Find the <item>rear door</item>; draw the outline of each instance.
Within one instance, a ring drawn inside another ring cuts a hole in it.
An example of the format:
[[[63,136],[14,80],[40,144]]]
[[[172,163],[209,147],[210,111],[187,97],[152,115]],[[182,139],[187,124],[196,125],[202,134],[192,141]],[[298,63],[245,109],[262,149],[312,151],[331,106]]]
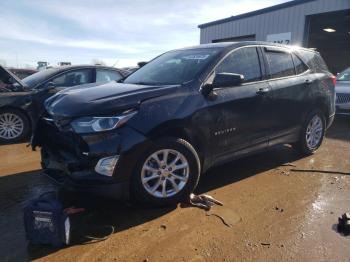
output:
[[[269,119],[271,129],[269,143],[271,145],[295,139],[300,130],[302,117],[307,107],[308,86],[312,83],[312,79],[309,79],[308,68],[300,59],[288,49],[277,47],[265,47],[263,49],[268,68],[269,79],[269,83],[272,93],[271,105],[274,109]]]

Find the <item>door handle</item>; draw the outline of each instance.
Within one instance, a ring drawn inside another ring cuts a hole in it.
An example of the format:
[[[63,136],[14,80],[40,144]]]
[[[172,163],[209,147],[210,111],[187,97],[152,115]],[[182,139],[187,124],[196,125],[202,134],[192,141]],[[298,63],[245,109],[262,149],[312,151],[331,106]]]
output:
[[[270,89],[266,87],[264,88],[259,88],[257,92],[255,93],[258,95],[263,95],[269,92],[270,90]]]

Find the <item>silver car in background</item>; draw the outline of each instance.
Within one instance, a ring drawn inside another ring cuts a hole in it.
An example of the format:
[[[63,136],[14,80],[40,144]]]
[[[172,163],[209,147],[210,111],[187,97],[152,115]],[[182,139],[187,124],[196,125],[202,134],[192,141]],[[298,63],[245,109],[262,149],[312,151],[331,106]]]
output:
[[[348,68],[337,75],[336,92],[336,112],[337,114],[341,114],[350,115],[350,67]]]

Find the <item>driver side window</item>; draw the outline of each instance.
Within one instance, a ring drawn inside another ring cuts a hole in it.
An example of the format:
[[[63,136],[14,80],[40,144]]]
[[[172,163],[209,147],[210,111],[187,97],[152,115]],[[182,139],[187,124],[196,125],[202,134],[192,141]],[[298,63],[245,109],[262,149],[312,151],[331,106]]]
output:
[[[261,80],[262,76],[259,58],[258,53],[256,47],[244,47],[232,52],[231,54],[227,56],[215,70],[216,73],[231,73],[244,75],[244,83],[247,83]]]

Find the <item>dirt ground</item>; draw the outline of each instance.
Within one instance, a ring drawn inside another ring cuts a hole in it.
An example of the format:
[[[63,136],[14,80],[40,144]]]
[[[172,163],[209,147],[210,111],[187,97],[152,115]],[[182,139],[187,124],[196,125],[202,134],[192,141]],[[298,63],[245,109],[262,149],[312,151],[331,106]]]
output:
[[[322,147],[316,154],[303,158],[289,146],[283,146],[261,154],[235,161],[229,164],[215,168],[203,175],[197,193],[208,193],[224,203],[224,207],[215,207],[208,213],[195,207],[148,208],[137,207],[85,193],[68,193],[59,190],[60,197],[68,203],[87,208],[86,212],[74,220],[73,229],[92,228],[96,230],[95,234],[106,235],[112,225],[116,231],[107,240],[93,243],[77,237],[74,245],[58,250],[47,247],[29,246],[25,240],[22,215],[23,208],[32,199],[47,191],[58,190],[46,177],[40,174],[39,155],[24,144],[8,145],[0,145],[0,252],[2,261],[25,261],[30,260],[55,261],[227,261],[350,261],[350,238],[337,233],[336,228],[337,219],[342,213],[350,211],[350,118],[338,117],[329,131]],[[221,216],[226,224],[217,215]]]

